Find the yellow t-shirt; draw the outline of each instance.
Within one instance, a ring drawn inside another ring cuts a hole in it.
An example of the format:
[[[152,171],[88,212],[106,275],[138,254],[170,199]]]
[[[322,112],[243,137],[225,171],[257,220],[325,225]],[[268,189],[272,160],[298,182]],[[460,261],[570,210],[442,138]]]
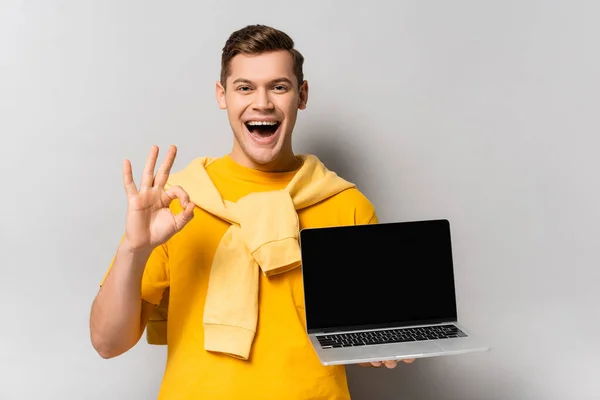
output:
[[[142,286],[142,298],[153,304],[159,304],[164,290],[169,286],[168,343],[168,359],[158,399],[169,400],[173,399],[248,400],[258,399],[295,400],[317,399],[337,400],[350,399],[344,366],[322,366],[307,338],[305,322],[303,291],[300,268],[270,277],[259,274],[259,312],[257,330],[248,362],[204,350],[203,315],[210,267],[218,245],[230,224],[196,207],[194,219],[183,230],[153,252],[144,271]],[[252,192],[284,189],[296,172],[268,173],[246,168],[234,162],[228,155],[214,161],[207,168],[207,172],[223,199],[234,202]],[[353,187],[314,206],[298,211],[300,228],[376,223],[377,219],[372,203],[358,190]],[[171,207],[175,214],[182,210],[176,200]]]

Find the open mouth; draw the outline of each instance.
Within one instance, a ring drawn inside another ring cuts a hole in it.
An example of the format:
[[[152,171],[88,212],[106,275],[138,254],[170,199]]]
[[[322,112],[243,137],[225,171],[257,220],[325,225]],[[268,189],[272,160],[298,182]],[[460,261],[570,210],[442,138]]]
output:
[[[244,123],[249,132],[255,137],[259,139],[266,139],[273,136],[277,131],[281,123],[278,121],[249,121]]]

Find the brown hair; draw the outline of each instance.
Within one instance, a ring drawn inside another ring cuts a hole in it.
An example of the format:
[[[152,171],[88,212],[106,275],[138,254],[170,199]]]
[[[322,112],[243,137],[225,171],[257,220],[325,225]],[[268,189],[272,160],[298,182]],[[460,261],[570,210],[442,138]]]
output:
[[[230,62],[237,54],[256,55],[268,52],[282,50],[288,51],[292,57],[294,65],[293,69],[300,86],[304,81],[303,70],[303,66],[304,58],[300,52],[294,48],[294,41],[286,33],[271,27],[263,25],[250,25],[231,33],[222,50],[221,69],[220,81],[224,88],[226,85],[226,80],[230,73]]]

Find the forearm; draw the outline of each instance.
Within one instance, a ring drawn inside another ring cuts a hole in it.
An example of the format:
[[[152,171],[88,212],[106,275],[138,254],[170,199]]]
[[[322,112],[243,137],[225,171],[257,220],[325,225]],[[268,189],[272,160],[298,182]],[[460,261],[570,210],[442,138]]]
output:
[[[118,250],[111,270],[94,301],[92,307],[90,321],[90,330],[92,343],[94,347],[102,357],[108,358],[120,355],[135,345],[143,332],[142,317],[141,285],[144,268],[150,254],[148,251],[128,251],[126,244],[122,243]]]

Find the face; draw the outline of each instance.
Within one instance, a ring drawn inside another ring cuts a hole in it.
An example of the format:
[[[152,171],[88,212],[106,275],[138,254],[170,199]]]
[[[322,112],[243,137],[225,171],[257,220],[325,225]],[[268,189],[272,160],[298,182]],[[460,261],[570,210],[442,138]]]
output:
[[[303,110],[306,106],[309,85],[304,81],[300,87],[293,71],[293,57],[286,51],[277,51],[255,55],[238,54],[231,60],[230,71],[225,88],[217,81],[216,92],[219,107],[227,111],[229,122],[234,134],[234,145],[231,155],[234,160],[247,167],[268,171],[287,170],[295,168],[298,162],[292,150],[292,132],[296,121],[298,110]]]

